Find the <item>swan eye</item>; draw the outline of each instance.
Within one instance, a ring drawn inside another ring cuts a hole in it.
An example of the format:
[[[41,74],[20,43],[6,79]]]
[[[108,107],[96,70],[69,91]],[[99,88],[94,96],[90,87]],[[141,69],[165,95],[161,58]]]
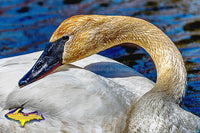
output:
[[[68,41],[69,40],[69,36],[64,36],[61,38],[65,41]]]

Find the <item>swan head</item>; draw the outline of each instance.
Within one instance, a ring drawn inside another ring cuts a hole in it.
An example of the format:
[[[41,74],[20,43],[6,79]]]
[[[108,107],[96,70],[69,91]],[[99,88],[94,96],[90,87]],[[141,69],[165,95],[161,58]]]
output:
[[[87,15],[81,15],[77,16],[74,16],[67,19],[63,21],[60,25],[55,31],[51,37],[49,43],[45,48],[41,56],[40,57],[31,69],[18,83],[20,87],[22,87],[31,83],[44,77],[53,71],[53,70],[62,65],[68,64],[91,55],[100,51],[107,48],[106,46],[108,42],[105,38],[105,36],[112,32],[110,31],[103,26],[101,25],[104,24],[106,20],[107,22],[108,20],[105,16]]]

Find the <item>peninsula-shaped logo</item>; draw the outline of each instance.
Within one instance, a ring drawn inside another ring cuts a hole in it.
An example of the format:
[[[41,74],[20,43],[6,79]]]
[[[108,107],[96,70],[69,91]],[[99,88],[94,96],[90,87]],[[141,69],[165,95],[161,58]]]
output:
[[[20,123],[21,127],[24,127],[26,123],[37,121],[44,120],[44,117],[36,111],[35,112],[27,113],[22,112],[23,108],[24,107],[19,107],[21,108],[17,108],[11,111],[5,115],[6,118],[10,120],[18,121]]]

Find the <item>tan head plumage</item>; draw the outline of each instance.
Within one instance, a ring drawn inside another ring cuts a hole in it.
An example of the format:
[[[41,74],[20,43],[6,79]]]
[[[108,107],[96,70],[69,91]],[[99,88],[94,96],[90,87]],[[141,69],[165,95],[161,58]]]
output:
[[[179,99],[184,94],[185,86],[186,73],[183,61],[179,51],[170,39],[160,30],[156,27],[150,23],[140,19],[131,17],[123,16],[113,16],[91,15],[80,15],[71,17],[62,22],[60,26],[56,30],[52,36],[50,40],[52,42],[60,38],[65,35],[68,35],[70,39],[66,42],[63,55],[63,63],[67,64],[86,57],[121,43],[133,43],[138,45],[145,49],[149,53],[153,60],[156,66],[157,70],[157,86],[167,86],[162,88],[169,91],[169,88],[173,88],[174,84],[178,84],[175,82],[180,82],[182,83],[175,87],[176,93],[174,90],[170,90],[174,92],[166,92],[168,93],[175,96]],[[178,75],[174,80],[174,74]]]

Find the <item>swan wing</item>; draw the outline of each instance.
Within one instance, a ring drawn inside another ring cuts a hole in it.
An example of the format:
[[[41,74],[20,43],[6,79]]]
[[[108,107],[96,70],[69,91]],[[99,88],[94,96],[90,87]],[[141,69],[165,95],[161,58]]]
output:
[[[20,131],[25,132],[33,132],[41,130],[48,132],[54,131],[59,132],[65,131],[72,132],[78,131],[85,132],[121,132],[125,127],[128,112],[133,104],[141,96],[134,89],[130,89],[131,84],[126,84],[126,82],[133,80],[132,85],[138,85],[133,79],[135,78],[145,78],[139,74],[133,71],[128,72],[129,70],[127,67],[117,62],[99,55],[95,55],[75,63],[72,64],[86,69],[67,66],[67,70],[58,71],[40,80],[22,88],[18,88],[17,82],[25,72],[25,71],[29,69],[37,59],[41,52],[37,52],[31,54],[9,58],[3,59],[0,60],[0,71],[1,83],[0,87],[1,109],[0,126],[3,131],[7,131],[16,132]],[[5,119],[5,114],[9,112],[12,108],[20,107],[24,107],[24,112],[32,112],[37,111],[45,117],[45,120],[38,122],[34,122],[34,124],[26,124],[24,128],[21,128],[17,122],[12,121]],[[125,76],[121,77],[116,74],[120,67],[120,70],[124,69]],[[109,71],[105,71],[102,65],[106,65]],[[150,81],[146,80],[150,83],[149,89],[154,85]],[[51,130],[47,129],[52,126]],[[106,78],[106,74],[110,76]]]

